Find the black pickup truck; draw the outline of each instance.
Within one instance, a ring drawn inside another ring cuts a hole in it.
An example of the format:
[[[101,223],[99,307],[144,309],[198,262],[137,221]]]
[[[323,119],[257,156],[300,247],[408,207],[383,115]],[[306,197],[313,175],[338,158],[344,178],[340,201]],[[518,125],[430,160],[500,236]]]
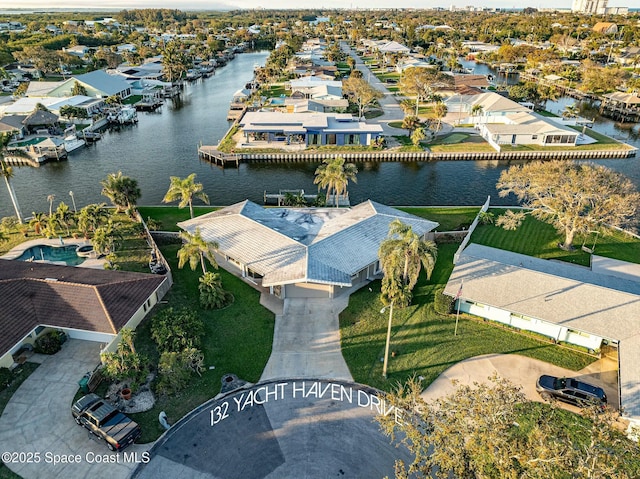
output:
[[[89,430],[91,434],[105,441],[109,449],[113,451],[119,451],[131,444],[141,435],[141,429],[139,425],[117,409],[112,405],[95,394],[89,394],[78,400],[72,407],[72,414],[77,424],[81,425]]]

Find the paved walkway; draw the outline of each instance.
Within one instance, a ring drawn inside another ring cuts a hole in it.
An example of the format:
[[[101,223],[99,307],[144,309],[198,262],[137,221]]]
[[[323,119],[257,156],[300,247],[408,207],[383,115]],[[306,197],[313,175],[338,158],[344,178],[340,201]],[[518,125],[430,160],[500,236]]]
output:
[[[90,439],[87,430],[78,426],[71,417],[70,406],[78,387],[78,382],[87,371],[93,370],[99,360],[100,343],[77,340],[68,340],[63,345],[63,349],[54,355],[44,357],[44,361],[23,383],[14,394],[0,418],[0,452],[39,453],[39,460],[32,456],[32,463],[14,462],[7,466],[25,479],[47,479],[61,477],[68,479],[90,479],[103,478],[118,479],[127,477],[136,464],[132,462],[125,462],[121,453],[119,462],[112,463],[96,462],[95,457],[114,461],[118,460],[118,454],[110,452],[105,444]],[[56,456],[61,457],[79,456],[80,464],[53,464],[52,459]],[[148,447],[144,445],[133,445],[126,449],[127,453],[137,452],[139,456]]]
[[[283,313],[276,315],[273,348],[270,358],[262,374],[261,381],[290,378],[308,378],[353,381],[352,377],[342,355],[341,350],[338,315],[348,304],[348,294],[334,299],[285,299]]]

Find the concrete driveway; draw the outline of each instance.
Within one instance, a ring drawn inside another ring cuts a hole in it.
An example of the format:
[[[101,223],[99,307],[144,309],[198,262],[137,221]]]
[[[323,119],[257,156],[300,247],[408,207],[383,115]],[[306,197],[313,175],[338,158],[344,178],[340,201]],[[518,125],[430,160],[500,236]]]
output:
[[[263,382],[277,379],[302,378],[332,379],[354,381],[341,353],[340,335],[338,315],[348,304],[348,294],[334,299],[285,299],[282,314],[276,314],[273,346],[271,355],[259,381]]]
[[[455,389],[454,380],[461,384],[472,384],[476,382],[488,382],[488,378],[495,373],[502,378],[507,379],[517,386],[521,386],[523,392],[529,400],[542,401],[535,389],[536,381],[540,375],[544,374],[561,377],[574,377],[601,387],[605,390],[610,405],[615,407],[619,404],[617,366],[616,361],[606,358],[600,359],[578,372],[552,365],[539,360],[517,355],[507,355],[494,354],[475,357],[461,362],[449,368],[423,392],[422,397],[428,402],[452,393]],[[579,408],[563,403],[557,403],[564,408],[577,412]]]
[[[109,451],[104,443],[91,440],[87,430],[78,426],[72,418],[70,409],[73,398],[78,388],[78,382],[86,372],[92,370],[99,362],[100,343],[77,340],[66,340],[61,351],[51,356],[42,356],[43,362],[16,391],[0,418],[0,452],[26,453],[6,466],[25,479],[48,479],[61,476],[67,479],[126,478],[136,465],[132,458]],[[139,460],[147,445],[133,445],[125,450],[126,454],[137,452]],[[70,464],[53,464],[54,457],[71,458],[79,462]]]

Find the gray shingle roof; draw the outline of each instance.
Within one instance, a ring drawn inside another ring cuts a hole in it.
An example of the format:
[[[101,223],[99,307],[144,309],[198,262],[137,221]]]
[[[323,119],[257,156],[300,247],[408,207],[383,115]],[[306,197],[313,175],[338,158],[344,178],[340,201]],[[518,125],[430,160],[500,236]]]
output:
[[[462,297],[476,302],[589,333],[605,338],[619,341],[621,403],[627,414],[640,418],[640,323],[640,282],[612,274],[607,274],[567,263],[541,259],[471,243],[462,253],[447,283],[445,294],[455,296],[463,282]]]
[[[229,207],[177,224],[182,228],[192,233],[198,228],[205,239],[218,242],[220,251],[239,261],[263,276],[263,286],[306,281],[344,286],[351,286],[351,276],[377,260],[377,253],[380,243],[387,237],[389,223],[397,218],[411,225],[417,234],[423,234],[435,228],[438,224],[368,200],[350,209],[309,209],[263,208],[247,200]]]
[[[108,95],[115,95],[130,88],[129,83],[120,76],[110,75],[101,70],[96,70],[91,72],[75,76],[74,79]]]

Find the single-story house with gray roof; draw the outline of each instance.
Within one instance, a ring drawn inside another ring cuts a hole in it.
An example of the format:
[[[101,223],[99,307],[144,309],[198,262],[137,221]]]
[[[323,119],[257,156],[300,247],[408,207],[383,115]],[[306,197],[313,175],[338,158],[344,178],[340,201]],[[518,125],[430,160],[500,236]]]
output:
[[[123,77],[116,75],[110,75],[102,70],[96,70],[83,74],[74,76],[63,82],[58,86],[49,91],[48,96],[72,96],[73,89],[76,82],[85,88],[87,96],[95,98],[107,98],[111,96],[117,96],[124,99],[132,95],[131,86]]]
[[[179,223],[179,227],[192,234],[198,229],[204,240],[218,242],[218,252],[241,269],[242,275],[251,277],[279,297],[333,297],[343,288],[363,285],[369,280],[381,274],[377,250],[388,234],[389,224],[396,218],[411,226],[418,235],[425,235],[437,227],[436,223],[369,200],[351,208],[264,208],[247,200],[240,203]]]
[[[620,400],[623,415],[640,423],[640,265],[594,256],[591,269],[558,261],[551,261],[471,243],[461,254],[451,274],[444,293],[457,299],[460,311],[518,328],[536,332],[557,341],[580,345],[592,350],[608,349],[617,350]]]

